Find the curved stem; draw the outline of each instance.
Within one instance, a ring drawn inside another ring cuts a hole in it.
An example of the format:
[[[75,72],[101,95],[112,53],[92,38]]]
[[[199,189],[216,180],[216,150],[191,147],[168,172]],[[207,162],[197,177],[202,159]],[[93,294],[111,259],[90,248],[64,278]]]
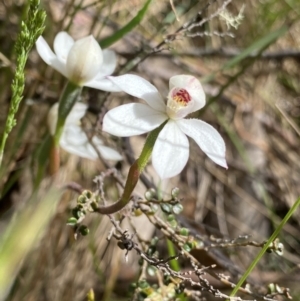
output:
[[[137,183],[139,178],[140,173],[138,169],[137,161],[135,161],[133,165],[130,167],[127,179],[125,186],[124,191],[120,199],[116,202],[108,206],[103,206],[99,207],[97,211],[102,214],[112,214],[119,211],[127,205],[130,200],[131,194]]]
[[[129,203],[131,195],[138,181],[140,175],[147,164],[151,156],[154,145],[159,133],[167,122],[166,121],[154,130],[150,132],[147,138],[144,146],[140,156],[133,164],[130,168],[128,175],[123,193],[120,199],[116,202],[111,205],[107,206],[103,206],[99,207],[97,211],[102,214],[112,214],[119,211],[123,208]]]

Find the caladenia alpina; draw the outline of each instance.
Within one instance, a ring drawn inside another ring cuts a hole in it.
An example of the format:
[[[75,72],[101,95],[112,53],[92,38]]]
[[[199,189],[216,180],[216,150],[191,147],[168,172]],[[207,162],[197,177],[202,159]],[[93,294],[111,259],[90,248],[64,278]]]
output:
[[[69,80],[59,100],[58,118],[54,138],[54,146],[58,147],[64,124],[67,117],[73,106],[77,100],[83,86],[99,89],[105,91],[121,91],[112,81],[107,79],[107,76],[112,74],[115,69],[117,60],[114,52],[109,50],[102,50],[97,42],[92,35],[80,39],[76,41],[66,32],[59,32],[54,39],[54,53],[41,35],[36,42],[37,50],[42,59],[49,65],[69,79]]]
[[[89,140],[86,134],[82,129],[80,120],[85,114],[87,110],[87,105],[83,103],[77,102],[75,104],[67,117],[59,143],[60,147],[66,151],[84,158],[95,160],[99,158],[96,148],[104,160],[108,160],[119,161],[123,159],[121,155],[115,150],[111,148],[104,145],[102,140],[95,136],[91,138],[92,144]],[[48,123],[50,134],[54,136],[58,112],[58,103],[55,103],[51,108],[48,114]]]
[[[117,60],[114,51],[108,50],[102,50],[98,43],[92,35],[74,41],[72,37],[67,32],[59,32],[54,39],[54,53],[42,36],[39,37],[36,43],[37,50],[42,59],[49,65],[69,79],[69,81],[78,86],[85,86],[105,91],[120,91],[120,89],[109,80],[108,81],[107,76],[112,74],[116,68]]]
[[[188,160],[189,156],[189,142],[187,136],[193,138],[198,145],[207,156],[216,163],[225,168],[227,167],[225,156],[225,145],[224,141],[218,132],[211,126],[203,121],[196,119],[184,119],[187,115],[201,109],[205,104],[205,95],[201,84],[195,77],[188,75],[183,75],[173,76],[169,82],[169,92],[165,103],[163,97],[153,85],[141,77],[134,75],[124,75],[116,77],[109,77],[112,82],[125,92],[133,96],[143,99],[147,104],[133,103],[122,105],[111,110],[104,116],[103,123],[103,130],[115,136],[126,137],[142,134],[150,132],[146,140],[144,147],[140,156],[131,167],[127,179],[124,192],[119,201],[107,207],[100,207],[99,212],[105,214],[112,213],[121,209],[129,202],[131,194],[136,184],[141,173],[152,154],[152,162],[155,169],[159,176],[163,179],[172,177],[177,175],[182,171]]]
[[[167,122],[159,134],[154,146],[152,156],[152,162],[155,169],[158,174],[162,179],[173,177],[180,173],[188,161],[189,155],[189,143],[187,136],[193,138],[198,145],[207,156],[217,164],[227,169],[225,154],[225,145],[224,141],[218,132],[210,125],[198,119],[184,119],[187,115],[201,109],[205,104],[205,95],[201,84],[195,77],[188,75],[181,75],[173,76],[169,82],[169,92],[166,101],[154,86],[144,79],[135,75],[124,75],[117,77],[109,77],[112,82],[125,92],[131,95],[145,100],[147,104],[134,103],[122,105],[109,111],[104,117],[103,124],[103,130],[115,136],[125,137],[143,134],[151,131],[159,127],[162,123]]]

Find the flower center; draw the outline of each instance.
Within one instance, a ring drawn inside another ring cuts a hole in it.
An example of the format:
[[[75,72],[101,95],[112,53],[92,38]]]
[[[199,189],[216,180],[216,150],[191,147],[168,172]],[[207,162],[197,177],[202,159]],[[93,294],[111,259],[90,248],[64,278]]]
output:
[[[193,102],[191,96],[187,90],[183,88],[175,87],[169,92],[167,104],[167,115],[172,119],[180,119],[187,115],[187,110],[189,110],[190,104],[191,106]]]
[[[191,100],[191,97],[187,90],[183,89],[174,89],[172,92],[172,97],[173,101],[177,103],[177,105],[184,107],[187,106],[188,102],[192,101]]]

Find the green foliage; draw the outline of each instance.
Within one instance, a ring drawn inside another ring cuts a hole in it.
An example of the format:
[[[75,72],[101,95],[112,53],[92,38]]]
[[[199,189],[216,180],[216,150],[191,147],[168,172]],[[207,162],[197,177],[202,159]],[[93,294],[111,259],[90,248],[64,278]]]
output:
[[[21,265],[28,253],[39,240],[41,237],[51,218],[55,213],[56,206],[61,195],[61,192],[54,188],[51,188],[42,199],[32,198],[27,206],[21,211],[15,214],[13,218],[11,219],[7,228],[0,237],[0,300],[4,300],[14,280]]]
[[[202,79],[202,82],[210,82],[214,80],[216,76],[216,74],[220,71],[225,71],[236,67],[240,67],[245,60],[250,59],[247,63],[246,68],[242,69],[242,73],[240,71],[228,81],[222,88],[216,97],[211,98],[208,102],[205,107],[208,107],[213,102],[219,98],[219,97],[224,91],[227,88],[244,72],[248,66],[252,65],[256,60],[257,57],[266,49],[271,45],[276,42],[277,39],[287,33],[288,28],[285,25],[277,30],[268,33],[254,42],[249,46],[245,48],[242,52],[228,61],[222,66],[218,72],[215,72],[209,75]],[[201,110],[200,114],[204,112]]]
[[[0,167],[2,162],[5,145],[7,138],[12,129],[16,124],[15,114],[17,113],[19,106],[20,102],[21,102],[25,84],[25,76],[24,71],[25,65],[27,61],[29,52],[35,43],[37,39],[42,33],[45,27],[44,26],[46,15],[44,11],[39,9],[39,0],[31,0],[30,2],[28,14],[26,20],[21,22],[21,30],[16,42],[15,47],[15,51],[17,55],[16,61],[16,69],[13,81],[11,86],[12,92],[12,96],[11,103],[8,114],[4,130],[0,147]]]
[[[273,0],[269,0],[263,2],[258,8],[259,20],[261,20],[258,28],[260,32],[262,31],[267,32],[274,24],[281,23],[283,19],[287,18],[288,15],[290,15],[290,19],[298,20],[300,15],[300,5],[298,0],[289,0],[281,1]]]
[[[148,56],[155,54],[160,58],[159,64],[151,66],[151,71],[145,67],[147,76],[153,76],[152,80],[158,82],[163,81],[166,85],[166,78],[160,75],[173,72],[172,68],[167,70],[168,63],[173,59],[172,53],[166,52],[173,48],[180,54],[176,58],[176,68],[181,68],[182,73],[204,75],[209,74],[210,70],[218,70],[206,79],[219,91],[218,95],[212,97],[205,108],[209,108],[208,117],[223,129],[223,134],[227,139],[227,150],[228,161],[234,163],[224,176],[228,178],[229,184],[231,177],[237,177],[238,183],[240,174],[251,177],[251,183],[258,184],[256,191],[258,198],[263,200],[265,195],[270,199],[271,207],[274,211],[269,210],[264,218],[270,224],[267,218],[273,220],[273,228],[278,227],[265,245],[265,241],[258,247],[263,248],[237,286],[236,291],[256,265],[265,251],[282,255],[280,250],[274,252],[273,248],[277,241],[273,239],[279,235],[282,228],[300,203],[299,198],[280,225],[281,217],[285,215],[287,206],[283,200],[276,205],[277,200],[284,197],[284,189],[276,191],[276,171],[267,169],[267,173],[256,170],[251,157],[247,154],[248,146],[245,139],[236,130],[236,125],[232,122],[235,111],[235,101],[234,97],[240,93],[247,97],[242,97],[243,106],[252,105],[251,99],[252,95],[259,101],[263,93],[251,94],[259,85],[263,72],[269,81],[276,80],[276,87],[281,86],[285,87],[286,107],[292,110],[297,109],[295,105],[288,104],[288,96],[292,95],[296,99],[298,89],[295,74],[288,65],[289,61],[285,59],[281,60],[268,59],[264,56],[259,56],[271,45],[275,44],[278,38],[283,37],[278,44],[273,46],[271,52],[290,50],[297,42],[288,44],[283,36],[290,30],[293,35],[291,23],[299,16],[299,5],[297,0],[287,0],[283,1],[269,0],[261,1],[251,7],[251,1],[247,2],[245,13],[250,23],[244,21],[235,33],[236,39],[230,40],[223,36],[220,44],[218,43],[219,37],[214,35],[211,40],[216,39],[212,45],[221,45],[220,52],[216,57],[216,63],[209,57],[198,57],[193,66],[187,58],[198,46],[205,48],[209,46],[207,42],[210,37],[205,40],[199,36],[193,40],[182,35],[176,30],[197,15],[206,18],[206,13],[210,15],[215,8],[213,6],[203,9],[203,4],[195,0],[179,4],[175,1],[174,10],[172,10],[169,1],[165,1],[165,5],[155,7],[150,11],[151,0],[141,0],[138,4],[141,9],[127,24],[100,42],[101,47],[106,48],[120,40],[127,34],[131,32],[143,22],[144,33],[140,33],[141,40],[137,42],[138,48],[143,50],[137,55],[134,51],[136,44],[132,49],[120,50],[123,66],[135,67]],[[164,201],[160,190],[155,185],[155,180],[150,179],[155,187],[147,190],[144,196],[145,200],[138,200],[130,197],[134,194],[135,186],[150,158],[154,144],[160,129],[156,129],[149,135],[140,157],[133,165],[127,179],[125,190],[120,202],[115,203],[114,212],[122,208],[132,199],[134,214],[139,215],[144,214],[157,229],[160,233],[159,237],[145,242],[137,235],[133,236],[132,240],[142,246],[141,250],[146,254],[149,262],[142,258],[141,262],[148,265],[146,271],[153,276],[158,275],[162,270],[150,264],[166,255],[160,253],[160,247],[158,241],[167,243],[169,256],[173,256],[182,250],[184,259],[189,259],[190,252],[197,254],[198,250],[202,251],[207,247],[206,242],[216,244],[215,240],[210,241],[205,239],[197,241],[194,237],[194,232],[199,230],[198,225],[182,223],[182,219],[176,215],[183,212],[183,204],[174,201],[179,197],[179,188],[174,188],[171,193],[172,199]],[[36,207],[30,204],[23,207],[23,212],[16,212],[13,218],[9,222],[9,226],[2,236],[0,234],[0,300],[4,290],[8,290],[16,277],[22,280],[26,278],[25,284],[16,282],[16,296],[31,288],[30,284],[26,289],[26,282],[30,283],[30,274],[36,273],[37,277],[41,275],[33,265],[32,259],[25,261],[26,255],[38,240],[40,231],[48,225],[56,203],[52,200],[58,200],[59,196],[54,197],[46,194],[46,197],[39,199],[40,203],[35,203]],[[29,8],[26,21],[17,21],[22,27],[15,46],[16,56],[16,70],[12,86],[12,99],[0,148],[0,166],[1,164],[6,139],[17,122],[15,117],[24,94],[35,97],[48,101],[52,101],[61,95],[58,125],[56,131],[56,140],[57,144],[66,118],[73,105],[77,100],[79,90],[74,86],[67,87],[67,91],[57,95],[57,77],[50,77],[51,73],[39,73],[40,78],[47,79],[45,82],[39,81],[38,89],[33,89],[24,92],[25,78],[24,70],[28,55],[38,36],[44,31],[45,13],[38,9],[39,1],[33,0],[26,0]],[[2,189],[2,196],[9,198],[11,194],[15,192],[15,186],[22,184],[29,192],[31,188],[28,182],[24,182],[24,166],[29,167],[27,162],[33,162],[32,167],[38,167],[31,174],[35,179],[33,191],[37,191],[44,184],[43,179],[47,177],[46,169],[53,138],[48,134],[41,143],[40,138],[43,134],[40,129],[44,130],[44,120],[37,120],[41,126],[34,131],[39,135],[33,135],[28,140],[26,135],[31,129],[32,123],[36,101],[34,100],[29,113],[27,112],[23,121],[18,119],[18,127],[19,132],[11,148],[9,154],[5,156],[5,166],[7,170],[2,169],[1,174],[4,183]],[[98,213],[102,213],[101,204],[108,204],[102,200],[96,192],[84,191],[78,198],[75,206],[72,211],[73,216],[57,218],[56,227],[65,222],[74,229],[74,235],[88,235],[90,230],[90,238],[82,238],[81,242],[90,240],[93,247],[94,264],[101,278],[106,291],[112,290],[113,280],[105,278],[104,272],[100,271],[100,262],[104,260],[97,254],[102,250],[102,246],[98,246],[99,236],[93,235],[95,231],[87,219],[87,226],[81,223],[91,212],[93,220],[99,219]],[[49,19],[49,32],[69,28],[74,32],[76,28],[74,20],[78,13],[85,13],[87,7],[100,5],[102,9],[93,10],[94,24],[89,30],[93,33],[97,32],[96,24],[102,28],[107,27],[111,29],[118,24],[126,24],[121,18],[128,15],[126,9],[112,10],[113,4],[120,4],[116,1],[96,1],[83,7],[84,0],[75,6],[67,1],[64,19],[60,23]],[[191,161],[195,166],[188,165],[186,171],[187,177],[183,174],[178,185],[183,187],[183,198],[194,204],[191,196],[195,192],[194,185],[198,188],[200,184],[192,181],[208,178],[211,184],[208,188],[205,197],[205,204],[210,204],[212,198],[217,197],[223,198],[230,203],[229,193],[237,193],[226,181],[219,183],[226,188],[224,195],[214,188],[219,181],[215,175],[210,176],[210,171],[203,163],[191,148]],[[171,300],[177,298],[185,299],[180,295],[185,289],[183,282],[176,284],[174,280],[179,281],[174,275],[160,274],[164,285],[159,290],[156,284],[149,284],[142,276],[146,276],[141,273],[139,280],[135,279],[134,288],[140,301],[148,298],[154,300],[161,300],[168,291]],[[86,168],[82,168],[80,163],[75,169],[70,171],[72,180],[81,184],[83,189],[90,188],[92,180],[85,177],[87,172],[92,173]],[[274,128],[284,136],[286,134],[287,140],[282,143],[288,151],[283,157],[288,163],[288,156],[294,154],[287,143],[290,136],[296,150],[297,145],[293,136],[280,122],[279,118],[270,120],[275,120],[278,127]],[[95,91],[89,91],[84,95],[89,101],[91,112],[98,104],[91,101],[97,102],[101,96],[101,106],[107,96]],[[287,251],[291,253],[296,248],[288,241],[292,240],[296,247],[299,243],[297,234],[293,236],[287,232],[286,232]],[[210,32],[210,26],[222,31],[222,22],[218,22],[216,17],[216,25],[209,20],[206,27],[195,29],[200,35],[203,30]],[[241,49],[238,55],[228,58],[226,52],[222,53],[223,46]],[[172,259],[167,262],[174,272],[182,270],[181,260]],[[273,164],[276,159],[271,147],[274,147],[274,143],[267,142],[270,147],[264,154],[266,158],[269,153]],[[85,286],[84,293],[89,301],[93,301],[97,298],[92,290],[86,295],[90,287]],[[238,11],[241,2],[232,0],[232,6],[228,9],[234,12]],[[69,240],[63,251],[69,252],[68,247],[76,249],[78,244]],[[127,217],[130,213],[129,209],[116,215],[116,219]],[[65,300],[73,300],[75,295],[86,284],[83,280],[82,286],[78,286],[77,291],[69,298],[61,298]],[[278,262],[275,257],[274,261],[277,269],[280,265],[284,266],[288,258],[282,257],[283,262]],[[124,157],[121,170],[117,164],[116,169],[122,172],[127,163],[133,164]],[[58,264],[47,271],[50,275],[53,270],[62,264],[58,256],[55,260]],[[264,178],[272,173],[272,183],[267,186]],[[228,106],[226,102],[222,103],[220,97],[225,95],[232,104]],[[122,186],[126,179],[120,174],[117,182]],[[239,218],[238,214],[227,211],[229,217]],[[241,164],[234,162],[235,158],[232,153],[241,159]],[[104,226],[100,236],[105,236],[108,231]],[[124,146],[122,150],[127,151],[126,146],[120,138],[119,143]],[[107,193],[106,181],[103,187],[103,195]],[[266,118],[271,116],[266,109],[263,113]],[[117,257],[110,262],[115,262],[119,259],[113,250],[112,255]],[[176,23],[176,15],[180,16],[180,24]],[[107,194],[107,201],[116,200]],[[224,242],[220,241],[219,247],[224,249]],[[275,136],[272,130],[268,129],[271,137]],[[194,207],[189,204],[185,209],[190,210]],[[47,264],[46,259],[42,269],[46,270]],[[24,263],[24,270],[20,272],[21,263]],[[282,72],[282,76],[278,78],[278,69]],[[43,287],[47,286],[47,280],[43,280]],[[292,228],[297,231],[294,219]],[[144,229],[137,227],[137,234]],[[268,67],[276,64],[276,70]],[[84,269],[78,272],[84,277]],[[105,300],[111,300],[107,292]],[[66,197],[61,205],[67,204]],[[271,293],[276,293],[276,289],[272,288]],[[205,88],[210,92],[210,88],[208,84]],[[2,96],[3,100],[7,102],[6,96]],[[154,45],[163,45],[155,49]],[[223,175],[222,171],[218,171],[218,175]],[[216,212],[218,216],[222,217],[220,212]],[[10,162],[12,169],[7,168]],[[180,48],[181,41],[185,45]],[[35,74],[35,70],[31,70],[31,74]],[[274,152],[281,153],[278,148]],[[209,224],[209,220],[205,219],[205,223]],[[264,93],[271,94],[267,89]],[[39,104],[38,110],[44,105]],[[288,188],[294,193],[293,187]],[[80,254],[89,252],[83,252],[81,247]],[[69,169],[71,164],[65,164]],[[292,172],[297,168],[292,166]],[[63,227],[63,233],[68,232]],[[167,37],[174,37],[173,41]],[[99,111],[92,111],[98,115]],[[293,186],[288,182],[286,186]],[[163,219],[161,211],[165,213]],[[55,232],[55,239],[59,236]],[[295,257],[300,254],[291,254]],[[252,65],[256,71],[251,70]],[[268,205],[266,201],[262,206]],[[51,255],[57,250],[53,249]],[[242,188],[237,183],[236,187]],[[195,47],[191,46],[195,41]],[[150,57],[155,61],[156,57]],[[84,121],[90,121],[87,117]],[[230,219],[226,220],[230,225]],[[202,262],[202,256],[198,262]],[[87,126],[88,131],[92,128]],[[110,177],[107,182],[112,181]],[[66,28],[66,21],[69,25]],[[170,56],[167,62],[166,57]],[[51,90],[51,94],[46,93]],[[110,105],[108,101],[105,105]],[[203,171],[203,176],[199,171]],[[251,296],[252,300],[256,296]],[[283,23],[287,26],[282,27]],[[176,28],[172,28],[173,24]],[[35,146],[35,150],[31,151]],[[30,169],[26,168],[26,172]],[[243,225],[244,221],[240,221]]]
[[[49,159],[50,150],[52,143],[52,138],[50,134],[46,134],[43,140],[37,149],[36,152],[35,160],[37,164],[37,171],[35,179],[35,188],[39,188],[38,187],[43,178],[46,166]]]
[[[276,239],[284,226],[288,221],[300,205],[300,198],[298,198],[285,216],[279,225],[275,230],[263,247],[252,262],[235,287],[230,295],[231,297],[235,296],[239,289],[243,284],[252,271],[256,266],[265,253],[269,248],[269,247]]]
[[[125,35],[130,32],[138,25],[139,25],[145,15],[152,0],[147,0],[142,8],[138,13],[132,20],[119,30],[117,31],[112,35],[100,41],[100,44],[102,48],[106,48],[110,46],[119,40]]]
[[[229,69],[238,65],[241,61],[250,56],[256,56],[258,55],[270,45],[274,43],[278,38],[282,36],[287,32],[288,28],[284,25],[283,27],[273,32],[270,32],[258,40],[256,41],[248,47],[238,55],[232,59],[225,63],[221,70],[224,70]]]

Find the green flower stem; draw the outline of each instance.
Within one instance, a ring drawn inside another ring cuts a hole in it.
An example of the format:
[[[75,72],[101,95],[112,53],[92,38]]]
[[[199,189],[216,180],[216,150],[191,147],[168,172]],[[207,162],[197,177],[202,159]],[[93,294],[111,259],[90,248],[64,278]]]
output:
[[[55,133],[54,136],[54,144],[57,148],[59,145],[59,141],[64,127],[65,121],[71,110],[78,99],[78,98],[81,93],[82,89],[83,88],[71,82],[68,82],[66,85],[62,94],[59,101],[58,116]]]
[[[152,153],[155,142],[160,132],[167,122],[167,121],[151,132],[149,134],[147,138],[144,146],[140,156],[133,164],[130,168],[129,171],[125,186],[124,191],[120,199],[112,205],[99,207],[97,211],[101,214],[112,214],[119,211],[123,208],[129,203],[131,195],[138,181],[140,175],[147,164],[149,160]]]
[[[230,296],[231,297],[235,296],[239,289],[243,284],[251,272],[257,264],[264,254],[270,245],[276,238],[279,234],[283,227],[287,222],[292,215],[300,204],[300,196],[288,212],[284,218],[271,236],[265,244],[264,246],[258,254],[244,274],[239,281],[231,293]]]
[[[24,71],[28,56],[31,49],[35,43],[37,39],[43,32],[46,15],[44,11],[39,9],[39,0],[31,0],[29,4],[29,8],[26,20],[21,22],[21,30],[19,34],[15,45],[16,61],[16,68],[14,76],[11,87],[12,91],[12,98],[10,104],[10,106],[0,144],[0,166],[1,168],[6,141],[11,131],[17,122],[15,116],[18,110],[21,101],[23,97],[23,93],[25,85],[25,75]]]
[[[68,82],[65,87],[59,101],[58,115],[55,133],[52,140],[52,144],[50,152],[50,174],[53,175],[58,172],[60,165],[59,147],[59,143],[63,130],[66,119],[77,100],[83,88],[71,82]]]

